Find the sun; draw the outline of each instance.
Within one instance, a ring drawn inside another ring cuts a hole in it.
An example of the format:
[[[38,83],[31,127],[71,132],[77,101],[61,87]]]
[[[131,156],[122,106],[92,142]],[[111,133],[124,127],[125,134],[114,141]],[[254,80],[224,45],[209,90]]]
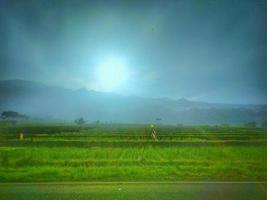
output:
[[[103,60],[103,61],[97,68],[96,72],[97,80],[97,84],[99,88],[100,89],[104,91],[116,91],[123,87],[129,77],[129,71],[125,62],[123,59],[116,58],[114,57],[110,57],[110,58]]]

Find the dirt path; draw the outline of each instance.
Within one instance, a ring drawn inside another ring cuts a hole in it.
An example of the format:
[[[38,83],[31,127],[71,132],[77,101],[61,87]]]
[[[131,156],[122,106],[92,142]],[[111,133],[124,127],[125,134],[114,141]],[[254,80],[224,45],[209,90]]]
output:
[[[230,200],[263,200],[267,199],[267,182],[61,182],[55,183],[4,183],[0,184],[0,200],[15,200],[19,199],[32,200],[36,199],[41,200],[55,199],[68,200],[74,199],[78,200],[89,199],[96,199],[100,200],[113,199],[120,200],[124,199],[135,200],[149,199],[172,200],[176,199],[191,200],[221,200],[225,199]]]

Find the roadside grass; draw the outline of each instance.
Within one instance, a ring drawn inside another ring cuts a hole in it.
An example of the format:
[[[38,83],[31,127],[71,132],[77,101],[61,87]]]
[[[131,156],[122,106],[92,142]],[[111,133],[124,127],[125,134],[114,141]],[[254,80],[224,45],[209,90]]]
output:
[[[167,147],[163,148],[159,147],[146,146],[144,147],[97,147],[90,148],[58,147],[51,148],[45,147],[0,147],[0,153],[1,157],[0,162],[0,182],[19,181],[25,182],[34,181],[121,181],[188,180],[267,180],[267,147],[263,146],[246,147],[242,146],[236,147],[223,146],[209,147]]]

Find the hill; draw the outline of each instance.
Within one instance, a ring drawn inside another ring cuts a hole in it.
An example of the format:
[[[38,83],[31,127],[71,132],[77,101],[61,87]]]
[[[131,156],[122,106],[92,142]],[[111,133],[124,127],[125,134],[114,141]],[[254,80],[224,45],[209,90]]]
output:
[[[36,82],[20,80],[6,80],[0,82],[0,111],[12,110],[34,117],[48,119],[72,120],[78,117],[83,117],[89,121],[94,121],[99,120],[104,122],[147,123],[155,122],[155,118],[161,118],[163,123],[201,124],[220,124],[224,123],[233,124],[239,124],[254,120],[260,122],[267,119],[267,105],[246,105],[230,104],[212,103],[192,101],[182,98],[177,100],[165,99],[148,98],[129,96],[123,96],[111,93],[100,92],[84,89],[73,90],[59,87],[49,86]]]

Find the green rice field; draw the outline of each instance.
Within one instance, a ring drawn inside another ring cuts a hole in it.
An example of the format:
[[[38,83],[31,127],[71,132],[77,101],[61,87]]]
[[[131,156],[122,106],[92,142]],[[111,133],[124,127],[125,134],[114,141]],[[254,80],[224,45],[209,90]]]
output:
[[[23,126],[2,127],[0,139],[0,182],[40,182],[63,181],[267,181],[267,135],[266,130],[258,129],[232,128],[189,128],[161,127],[157,129],[157,140],[152,139],[148,126],[128,126],[122,125],[112,126],[87,127],[52,125],[48,126],[40,125]],[[24,140],[19,140],[18,133],[24,132]]]

